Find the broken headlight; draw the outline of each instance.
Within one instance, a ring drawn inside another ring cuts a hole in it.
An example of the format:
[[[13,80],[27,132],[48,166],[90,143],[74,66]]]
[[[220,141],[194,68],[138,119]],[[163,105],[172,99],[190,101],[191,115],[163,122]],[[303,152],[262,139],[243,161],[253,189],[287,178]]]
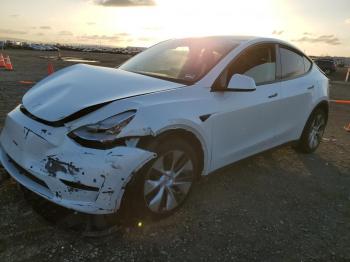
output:
[[[121,131],[135,116],[136,110],[131,110],[124,112],[108,118],[95,124],[83,126],[73,131],[68,136],[78,141],[89,141],[93,143],[108,144],[113,143],[116,139],[117,136]]]

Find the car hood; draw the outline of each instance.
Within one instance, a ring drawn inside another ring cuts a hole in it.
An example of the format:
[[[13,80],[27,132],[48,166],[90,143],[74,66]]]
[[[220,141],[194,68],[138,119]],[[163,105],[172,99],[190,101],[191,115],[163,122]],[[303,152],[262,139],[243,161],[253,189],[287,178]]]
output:
[[[121,70],[118,69],[79,64],[63,69],[39,82],[23,96],[23,105],[27,111],[36,117],[48,121],[59,121],[83,109],[108,102],[130,97],[163,91],[183,86],[183,84],[176,83]]]

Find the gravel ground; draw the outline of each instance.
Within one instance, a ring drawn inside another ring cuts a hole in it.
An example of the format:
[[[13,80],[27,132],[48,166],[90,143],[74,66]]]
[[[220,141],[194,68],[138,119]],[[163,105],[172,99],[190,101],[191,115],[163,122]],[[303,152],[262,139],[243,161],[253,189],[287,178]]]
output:
[[[185,205],[171,217],[155,222],[144,222],[142,227],[125,226],[119,231],[104,237],[94,238],[85,237],[80,233],[53,225],[43,218],[42,214],[52,212],[53,207],[49,205],[41,205],[41,216],[32,209],[33,202],[26,201],[22,193],[13,181],[7,179],[0,188],[0,261],[199,261],[219,261],[223,260],[244,261],[350,261],[350,133],[345,132],[343,127],[350,122],[350,106],[331,104],[329,123],[322,144],[315,154],[308,155],[298,154],[288,146],[279,147],[231,165],[199,181]],[[15,68],[14,72],[0,71],[0,129],[3,125],[6,113],[19,103],[22,96],[30,86],[17,83],[21,80],[39,81],[47,74],[47,60],[39,56],[52,56],[56,53],[12,50],[5,52],[10,55]],[[97,60],[99,65],[108,66],[118,65],[128,57],[121,55],[99,54],[85,54],[73,52],[62,52],[63,57],[69,56]],[[332,99],[350,99],[350,85],[332,82],[331,95]],[[72,64],[71,62],[51,60],[56,69]],[[4,170],[0,167],[0,174],[5,174]]]

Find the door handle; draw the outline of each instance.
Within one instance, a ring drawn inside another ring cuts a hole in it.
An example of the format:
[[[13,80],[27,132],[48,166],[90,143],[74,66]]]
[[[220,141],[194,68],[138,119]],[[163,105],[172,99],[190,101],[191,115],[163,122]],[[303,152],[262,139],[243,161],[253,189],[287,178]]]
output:
[[[314,85],[311,86],[306,89],[310,90],[314,88]]]
[[[268,96],[268,98],[273,98],[278,96],[278,93],[274,93],[274,94]]]

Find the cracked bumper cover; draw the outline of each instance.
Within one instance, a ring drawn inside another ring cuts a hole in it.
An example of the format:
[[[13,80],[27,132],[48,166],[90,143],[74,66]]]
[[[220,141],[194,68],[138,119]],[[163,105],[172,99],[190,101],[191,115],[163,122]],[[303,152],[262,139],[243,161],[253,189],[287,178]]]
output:
[[[108,150],[101,150],[86,148],[79,145],[66,136],[67,128],[52,128],[36,122],[23,114],[17,108],[8,115],[0,137],[0,162],[10,175],[19,183],[30,190],[52,202],[70,209],[91,214],[104,214],[113,213],[118,210],[126,185],[136,171],[153,158],[156,154],[141,149],[128,147],[118,147]]]

